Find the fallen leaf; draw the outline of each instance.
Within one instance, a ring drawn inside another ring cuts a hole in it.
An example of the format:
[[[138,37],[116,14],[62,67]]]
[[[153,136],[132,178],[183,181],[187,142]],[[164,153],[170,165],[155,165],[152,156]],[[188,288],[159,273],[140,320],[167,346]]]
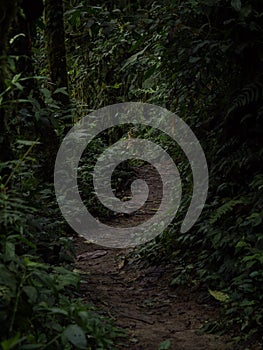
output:
[[[89,275],[92,273],[89,272],[77,269],[73,269],[73,272],[84,275]]]
[[[104,250],[97,250],[93,252],[88,252],[81,254],[77,256],[77,261],[88,259],[95,259],[103,256],[107,254],[108,252]]]
[[[125,259],[124,259],[120,260],[120,262],[118,264],[118,268],[119,270],[123,268],[125,264]]]

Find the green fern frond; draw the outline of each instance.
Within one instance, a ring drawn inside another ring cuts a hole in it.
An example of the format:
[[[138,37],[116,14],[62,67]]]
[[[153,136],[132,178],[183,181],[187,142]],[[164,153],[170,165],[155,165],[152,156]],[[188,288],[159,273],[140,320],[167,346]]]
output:
[[[229,150],[231,150],[231,153],[233,149],[239,146],[239,142],[240,143],[237,137],[233,137],[228,140],[229,141],[224,142],[224,143],[221,148],[217,151],[216,155],[221,155],[227,152],[229,153]]]
[[[263,189],[263,174],[257,174],[254,178],[252,182],[251,182],[249,186],[253,189],[257,190],[258,191]]]
[[[231,148],[231,144],[227,144],[220,149],[220,152],[224,152],[223,154],[219,154],[222,159],[218,161],[217,171],[221,172],[224,171],[227,173],[233,172],[233,169],[240,170],[246,168],[250,168],[252,164],[260,160],[260,156],[259,152],[251,152],[251,148],[250,148],[248,143],[244,143],[244,144],[236,149],[236,147]]]
[[[242,89],[240,94],[236,97],[232,103],[231,107],[229,108],[227,112],[227,116],[231,114],[234,111],[243,107],[245,107],[253,103],[255,103],[263,99],[263,83],[259,81],[256,82],[252,83],[251,83],[247,85]]]
[[[211,226],[224,216],[232,211],[234,207],[240,204],[246,204],[244,199],[243,198],[235,200],[235,199],[230,200],[215,210],[215,211],[211,216],[209,222]]]

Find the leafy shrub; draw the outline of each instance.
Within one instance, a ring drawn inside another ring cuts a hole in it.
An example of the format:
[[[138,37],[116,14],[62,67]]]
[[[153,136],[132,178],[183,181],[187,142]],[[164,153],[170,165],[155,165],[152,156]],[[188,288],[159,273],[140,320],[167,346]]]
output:
[[[80,276],[72,271],[72,244],[69,239],[61,233],[61,220],[54,209],[53,194],[46,189],[41,191],[31,188],[34,184],[34,176],[29,171],[28,162],[32,161],[27,151],[27,156],[23,158],[23,162],[13,162],[9,165],[13,170],[8,180],[0,184],[0,225],[1,229],[0,252],[0,326],[1,349],[6,350],[18,348],[23,349],[113,349],[117,338],[124,334],[108,319],[99,315],[98,311],[91,305],[85,305],[78,295]],[[19,166],[20,182],[16,183],[18,166]],[[51,225],[52,220],[57,217],[57,221]],[[46,215],[41,210],[47,210]]]

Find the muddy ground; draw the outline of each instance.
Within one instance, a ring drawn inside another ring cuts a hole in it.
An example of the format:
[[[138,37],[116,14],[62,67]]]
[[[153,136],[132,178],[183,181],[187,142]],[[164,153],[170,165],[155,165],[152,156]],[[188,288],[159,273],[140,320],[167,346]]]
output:
[[[88,303],[92,302],[108,316],[113,318],[116,324],[127,331],[129,338],[125,344],[120,345],[117,349],[146,350],[157,350],[162,342],[170,339],[170,350],[218,350],[233,349],[224,337],[220,337],[213,335],[203,334],[200,330],[205,323],[218,318],[219,311],[211,299],[205,300],[203,294],[180,287],[176,288],[169,286],[172,276],[172,268],[155,266],[146,267],[142,263],[134,262],[129,263],[127,257],[129,250],[118,250],[106,248],[87,243],[79,238],[76,243],[79,253],[76,265],[84,273],[82,277],[85,282],[81,285],[81,295]]]
[[[219,310],[210,296],[197,290],[181,287],[170,287],[174,268],[172,265],[158,266],[151,266],[143,261],[131,260],[132,249],[114,249],[98,246],[78,237],[76,243],[78,254],[76,264],[77,269],[83,272],[83,282],[81,288],[82,296],[88,303],[92,302],[108,316],[113,318],[118,326],[126,330],[129,336],[125,342],[118,345],[118,349],[143,350],[158,350],[161,343],[170,340],[170,350],[219,350],[234,349],[227,338],[203,333],[200,328],[211,320],[217,320],[219,316]],[[133,215],[116,215],[110,221],[111,226],[132,226],[146,220],[158,210],[162,192],[162,185],[159,177],[154,168],[147,164],[135,170],[137,176],[145,179],[149,186],[149,196],[145,205]],[[129,197],[129,190],[119,190],[118,197]]]

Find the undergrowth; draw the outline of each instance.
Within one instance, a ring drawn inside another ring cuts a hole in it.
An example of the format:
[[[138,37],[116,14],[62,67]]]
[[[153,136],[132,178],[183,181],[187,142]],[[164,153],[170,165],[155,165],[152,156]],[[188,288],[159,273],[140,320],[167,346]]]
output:
[[[180,210],[173,224],[156,240],[139,249],[140,254],[155,263],[170,260],[176,265],[172,285],[197,283],[205,287],[210,294],[222,304],[222,319],[216,328],[225,331],[232,329],[238,342],[262,342],[263,312],[262,308],[263,248],[262,223],[262,107],[263,103],[262,80],[262,7],[260,1],[187,0],[183,2],[175,0],[160,3],[155,1],[117,4],[110,4],[106,1],[100,8],[82,2],[80,6],[71,7],[65,14],[69,24],[66,31],[79,33],[69,41],[70,61],[75,62],[70,73],[74,96],[78,102],[97,108],[109,104],[125,101],[136,101],[153,103],[167,108],[176,113],[189,124],[197,136],[206,154],[210,175],[210,185],[207,201],[201,218],[189,232],[180,234],[180,226],[187,210],[192,192],[191,178],[186,160],[168,137],[161,138],[152,131],[141,129],[135,136],[150,138],[149,134],[167,150],[176,161],[182,179],[187,179]],[[85,28],[85,21],[81,21],[80,17],[89,18],[89,24]],[[90,38],[89,45],[85,44],[86,36]],[[85,53],[79,57],[78,50]]]

